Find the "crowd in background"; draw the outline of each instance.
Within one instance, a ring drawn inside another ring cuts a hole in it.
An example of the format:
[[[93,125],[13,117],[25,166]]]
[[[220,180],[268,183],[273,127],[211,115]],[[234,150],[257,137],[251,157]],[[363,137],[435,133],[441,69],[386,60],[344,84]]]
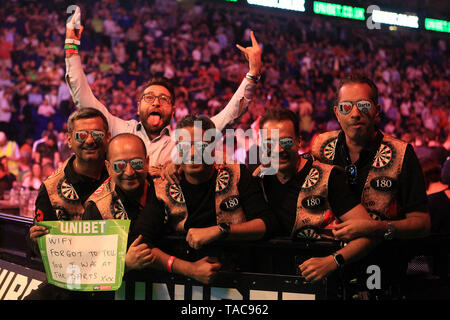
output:
[[[368,30],[364,23],[331,20],[325,17],[312,17],[291,13],[278,14],[235,6],[221,7],[207,2],[188,6],[182,2],[161,0],[132,2],[110,0],[94,2],[80,1],[83,31],[80,51],[85,72],[94,94],[115,115],[125,119],[137,118],[138,87],[153,76],[165,76],[176,85],[176,109],[173,123],[190,113],[215,114],[229,101],[248,69],[248,64],[234,44],[249,45],[251,29],[263,48],[263,74],[250,108],[233,126],[244,130],[253,126],[265,109],[282,105],[300,114],[304,151],[309,151],[309,143],[315,134],[339,128],[332,108],[339,79],[348,72],[363,72],[374,80],[380,92],[381,117],[380,128],[387,133],[412,143],[420,159],[432,158],[442,166],[450,150],[450,115],[448,103],[450,91],[450,65],[448,39],[436,37],[429,32],[414,30],[389,31],[385,25],[379,30]],[[67,14],[65,1],[44,1],[40,2],[6,2],[0,9],[0,132],[0,189],[1,193],[15,185],[37,190],[41,182],[71,154],[65,138],[67,117],[74,109],[69,90],[64,80],[65,66],[63,47]],[[240,150],[247,150],[252,146],[238,141]]]

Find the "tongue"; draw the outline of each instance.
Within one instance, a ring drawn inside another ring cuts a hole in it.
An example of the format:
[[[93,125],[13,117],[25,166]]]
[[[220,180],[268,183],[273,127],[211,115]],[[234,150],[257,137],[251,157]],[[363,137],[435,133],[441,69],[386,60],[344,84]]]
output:
[[[150,115],[148,119],[151,125],[155,126],[159,124],[160,120],[160,116],[158,115]]]

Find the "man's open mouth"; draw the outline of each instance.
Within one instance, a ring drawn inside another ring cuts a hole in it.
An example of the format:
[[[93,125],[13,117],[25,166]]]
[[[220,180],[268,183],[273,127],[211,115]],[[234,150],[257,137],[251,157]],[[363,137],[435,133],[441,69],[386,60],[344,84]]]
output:
[[[148,117],[148,121],[151,125],[156,126],[160,123],[161,119],[161,114],[157,112],[151,112]]]

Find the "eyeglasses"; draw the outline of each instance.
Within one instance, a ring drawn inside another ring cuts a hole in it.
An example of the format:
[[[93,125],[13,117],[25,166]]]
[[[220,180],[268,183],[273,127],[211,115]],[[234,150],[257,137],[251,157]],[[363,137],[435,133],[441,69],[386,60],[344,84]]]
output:
[[[90,134],[95,142],[98,143],[102,141],[106,135],[105,132],[98,130],[89,130],[91,131],[85,130],[80,130],[75,132],[75,140],[80,143],[84,143]]]
[[[290,150],[294,145],[294,139],[290,137],[287,137],[279,139],[279,143],[282,148],[287,151],[288,150]],[[273,150],[273,149],[276,144],[276,140],[274,139],[266,139],[262,141],[262,149],[267,152]]]
[[[348,183],[352,185],[357,184],[358,173],[357,172],[357,168],[355,164],[350,164],[352,165],[348,165],[344,168]]]
[[[170,105],[171,103],[171,97],[163,94],[159,96],[156,96],[152,94],[145,94],[147,95],[143,95],[141,99],[142,99],[147,103],[152,103],[156,100],[154,99],[159,99],[160,104],[163,105]]]
[[[367,114],[371,111],[372,107],[372,103],[370,101],[364,100],[360,100],[355,102],[353,101],[344,101],[339,103],[338,108],[339,112],[344,115],[349,114],[351,111],[354,105],[356,104],[357,108],[363,113]]]
[[[178,142],[177,147],[178,152],[182,154],[183,156],[189,154],[192,145],[194,145],[195,151],[202,154],[207,148],[210,144],[206,142],[202,141],[189,142],[185,141],[180,141],[182,142]]]
[[[112,163],[112,167],[115,172],[117,173],[121,173],[126,169],[127,165],[127,163],[130,163],[130,166],[135,170],[142,170],[144,167],[144,160],[140,158],[134,158],[136,159],[126,160],[117,160]]]

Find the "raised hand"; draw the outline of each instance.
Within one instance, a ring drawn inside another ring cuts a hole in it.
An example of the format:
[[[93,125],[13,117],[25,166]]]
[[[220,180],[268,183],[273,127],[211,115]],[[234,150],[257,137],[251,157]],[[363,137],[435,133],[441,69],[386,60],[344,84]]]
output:
[[[250,67],[249,73],[255,76],[260,76],[261,72],[262,64],[261,58],[262,52],[262,50],[257,41],[254,35],[254,31],[251,31],[251,38],[252,46],[245,48],[236,43],[236,47],[242,52],[243,52],[246,58],[249,62],[249,69]]]
[[[66,39],[70,39],[79,40],[81,39],[81,35],[84,29],[83,25],[76,23],[80,21],[81,21],[80,18],[81,14],[80,9],[81,8],[77,7],[74,14],[72,16],[71,21],[66,24]],[[79,24],[80,28],[76,28]]]

